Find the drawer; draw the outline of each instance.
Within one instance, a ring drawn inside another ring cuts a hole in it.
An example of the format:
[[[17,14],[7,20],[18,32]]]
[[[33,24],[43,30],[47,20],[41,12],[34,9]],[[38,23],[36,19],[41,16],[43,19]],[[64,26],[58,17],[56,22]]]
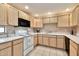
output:
[[[56,36],[54,35],[49,35],[49,38],[56,38]]]
[[[1,50],[8,47],[12,46],[12,42],[7,42],[5,43],[1,43],[0,46],[0,50]]]
[[[15,45],[19,43],[23,42],[23,39],[18,39],[14,41],[13,40],[13,45]]]
[[[72,46],[76,49],[78,49],[78,46],[75,42],[71,41],[70,42],[71,46]]]
[[[61,38],[64,39],[66,37],[62,36],[59,36],[58,34],[57,38]]]

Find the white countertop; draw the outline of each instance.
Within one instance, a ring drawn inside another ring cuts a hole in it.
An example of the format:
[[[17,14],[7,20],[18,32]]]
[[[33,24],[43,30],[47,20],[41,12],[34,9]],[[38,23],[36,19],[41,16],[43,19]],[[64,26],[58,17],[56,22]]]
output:
[[[58,32],[59,33],[55,32],[57,33],[30,33],[33,35],[39,34],[43,34],[54,35],[63,35],[67,37],[71,40],[78,44],[79,44],[79,37],[66,33],[62,33]]]
[[[25,37],[23,36],[14,36],[12,37],[8,37],[0,38],[0,43],[2,43],[15,40],[18,39]]]

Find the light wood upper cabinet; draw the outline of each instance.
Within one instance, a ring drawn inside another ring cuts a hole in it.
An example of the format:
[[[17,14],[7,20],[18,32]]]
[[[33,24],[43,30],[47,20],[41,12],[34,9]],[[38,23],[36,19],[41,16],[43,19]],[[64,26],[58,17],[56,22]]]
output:
[[[19,10],[19,18],[22,18],[26,20],[29,20],[29,15],[25,13],[24,12]]]
[[[69,27],[70,25],[69,26],[70,22],[69,24],[70,20],[70,15],[68,14],[64,15],[62,15],[58,16],[58,27]]]
[[[57,23],[57,17],[50,17],[49,19],[49,23]]]
[[[43,24],[52,23],[57,23],[57,17],[45,17],[47,18],[43,18]]]
[[[8,17],[8,23],[9,25],[18,26],[18,10],[15,8],[9,5],[7,6],[8,8],[8,15],[7,13]]]
[[[36,28],[42,28],[43,26],[42,20],[40,19],[32,19],[31,22],[31,27]]]
[[[7,9],[5,4],[0,4],[0,25],[7,25]]]
[[[56,47],[56,36],[49,36],[49,46],[52,47]]]
[[[43,24],[49,23],[49,18],[43,18]]]

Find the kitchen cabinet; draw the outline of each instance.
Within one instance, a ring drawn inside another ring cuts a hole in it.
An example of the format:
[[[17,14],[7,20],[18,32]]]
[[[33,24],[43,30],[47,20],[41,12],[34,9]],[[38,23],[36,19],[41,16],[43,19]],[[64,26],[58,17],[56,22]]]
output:
[[[49,18],[43,18],[43,24],[45,24],[49,23]]]
[[[53,23],[57,23],[57,17],[45,17],[47,18],[43,18],[43,24]]]
[[[42,28],[43,26],[42,20],[40,19],[33,19],[31,22],[32,28]]]
[[[38,43],[39,45],[43,45],[43,36],[42,35],[38,35]]]
[[[65,49],[65,40],[64,36],[57,36],[57,48],[64,49]]]
[[[26,12],[25,14],[24,12],[19,10],[19,18],[26,19],[24,20],[29,20],[29,16]]]
[[[50,17],[49,19],[49,23],[57,23],[57,17]]]
[[[5,4],[0,4],[0,25],[7,25],[7,9]]]
[[[0,44],[0,56],[11,56],[12,54],[12,45],[11,47],[12,43],[10,42],[6,42],[8,43],[4,43]]]
[[[34,45],[35,47],[38,43],[37,39],[37,35],[35,35],[34,38],[33,42],[34,40]]]
[[[78,46],[75,42],[71,41],[70,42],[70,56],[77,56],[78,54]]]
[[[9,5],[7,5],[8,8],[7,12],[8,10],[8,15],[7,13],[8,17],[8,23],[9,25],[18,26],[18,10],[15,8]]]
[[[56,49],[56,36],[51,36],[53,35],[49,36],[49,46],[51,47],[55,47]]]
[[[49,42],[48,35],[43,35],[43,45],[48,46],[49,46]]]
[[[23,54],[23,39],[20,39],[13,41],[13,56],[22,56]]]
[[[58,22],[57,26],[60,27],[69,27],[70,25],[69,21],[70,23],[70,14],[64,14],[66,15],[62,15],[58,16]]]

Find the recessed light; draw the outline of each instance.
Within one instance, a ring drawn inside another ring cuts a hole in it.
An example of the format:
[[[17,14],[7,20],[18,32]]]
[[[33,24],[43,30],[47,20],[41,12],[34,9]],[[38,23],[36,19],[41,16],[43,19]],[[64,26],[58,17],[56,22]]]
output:
[[[49,15],[53,13],[51,12],[46,13],[49,14]]]
[[[69,7],[68,9],[67,7],[66,11],[70,11]]]
[[[33,16],[37,17],[40,15],[36,14]]]
[[[25,9],[29,9],[29,7],[27,6],[25,6]]]

